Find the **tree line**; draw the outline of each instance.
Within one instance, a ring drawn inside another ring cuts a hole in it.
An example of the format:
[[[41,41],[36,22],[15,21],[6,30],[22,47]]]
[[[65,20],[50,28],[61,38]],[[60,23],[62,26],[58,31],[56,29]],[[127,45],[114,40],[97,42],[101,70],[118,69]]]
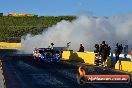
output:
[[[36,35],[40,33],[46,29],[46,28],[51,27],[51,26],[56,24],[56,23],[61,21],[62,20],[72,21],[73,20],[77,18],[74,16],[55,16],[57,17],[53,16],[44,16],[36,17],[38,16],[28,17],[13,17],[5,16],[1,16],[0,19],[0,42],[20,42],[21,38],[21,36],[25,35],[29,33],[33,35]]]

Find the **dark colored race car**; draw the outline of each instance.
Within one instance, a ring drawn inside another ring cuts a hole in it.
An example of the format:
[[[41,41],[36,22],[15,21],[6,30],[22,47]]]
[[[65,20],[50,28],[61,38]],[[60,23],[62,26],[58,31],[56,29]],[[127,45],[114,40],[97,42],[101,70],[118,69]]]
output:
[[[61,51],[58,50],[53,48],[36,48],[33,52],[34,59],[37,61],[48,62],[60,62],[61,58]]]

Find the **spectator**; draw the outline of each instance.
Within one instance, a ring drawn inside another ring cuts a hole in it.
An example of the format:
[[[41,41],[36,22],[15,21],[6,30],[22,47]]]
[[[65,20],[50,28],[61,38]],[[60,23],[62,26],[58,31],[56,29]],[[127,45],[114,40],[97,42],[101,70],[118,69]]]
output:
[[[121,43],[119,46],[119,54],[121,54],[123,49],[123,47]]]
[[[132,58],[132,49],[131,47],[130,56],[131,54],[131,60]]]
[[[107,50],[107,55],[109,58],[111,47],[107,45],[109,44],[106,44]]]
[[[99,53],[99,45],[97,44],[95,44],[95,48],[94,53]]]
[[[100,47],[100,52],[99,52],[101,56],[103,63],[104,68],[106,65],[107,53],[108,55],[107,51],[107,47],[105,43],[105,41],[103,41]]]
[[[115,49],[116,62],[120,59],[119,58],[120,51],[118,43],[117,42]]]
[[[99,55],[101,55],[101,50],[102,44],[100,44],[99,51]]]
[[[79,52],[84,52],[84,48],[82,44],[80,44]]]
[[[128,45],[125,45],[124,48],[124,56],[126,59],[126,57],[128,53]]]

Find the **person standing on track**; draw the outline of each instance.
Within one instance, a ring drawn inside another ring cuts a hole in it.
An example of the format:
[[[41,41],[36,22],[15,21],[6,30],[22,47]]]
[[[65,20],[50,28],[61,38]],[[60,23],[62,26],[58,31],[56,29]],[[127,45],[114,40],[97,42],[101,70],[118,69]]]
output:
[[[123,47],[121,43],[119,46],[119,54],[121,54],[123,49]]]
[[[95,44],[95,48],[94,53],[99,53],[99,45],[97,44]]]
[[[106,43],[107,51],[107,56],[109,57],[111,49],[111,47],[107,44]]]
[[[107,47],[105,43],[105,41],[103,41],[100,47],[100,49],[99,53],[101,56],[103,62],[103,66],[106,67],[106,61],[108,53],[107,51]]]
[[[125,59],[128,53],[128,45],[125,45],[124,48],[124,57]]]
[[[119,60],[120,51],[120,47],[117,42],[115,49],[116,62]]]
[[[131,60],[132,58],[132,49],[131,47],[130,56],[131,54]]]

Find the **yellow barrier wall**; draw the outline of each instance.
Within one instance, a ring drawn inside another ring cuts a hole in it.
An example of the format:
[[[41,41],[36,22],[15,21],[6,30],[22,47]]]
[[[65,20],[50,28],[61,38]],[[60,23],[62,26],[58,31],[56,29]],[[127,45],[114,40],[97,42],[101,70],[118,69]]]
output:
[[[82,58],[83,59],[85,63],[94,64],[95,62],[95,53],[91,53],[87,52],[88,53],[82,52],[77,52],[78,57]]]
[[[119,62],[119,61],[118,61],[115,66],[115,70],[116,69],[124,71],[132,72],[132,61],[120,61],[120,64]]]
[[[63,60],[72,60],[86,63],[93,64],[95,63],[95,53],[87,52],[75,52],[75,53],[71,51],[63,51],[62,56]]]
[[[62,56],[62,60],[67,60],[76,61],[85,62],[79,57],[78,57],[77,53],[75,53],[72,51],[63,51]]]
[[[65,60],[69,60],[70,56],[70,52],[72,51],[63,51],[62,55],[62,59]]]
[[[6,49],[15,48],[16,49],[21,47],[21,43],[10,43],[4,42],[0,42],[0,49]]]

